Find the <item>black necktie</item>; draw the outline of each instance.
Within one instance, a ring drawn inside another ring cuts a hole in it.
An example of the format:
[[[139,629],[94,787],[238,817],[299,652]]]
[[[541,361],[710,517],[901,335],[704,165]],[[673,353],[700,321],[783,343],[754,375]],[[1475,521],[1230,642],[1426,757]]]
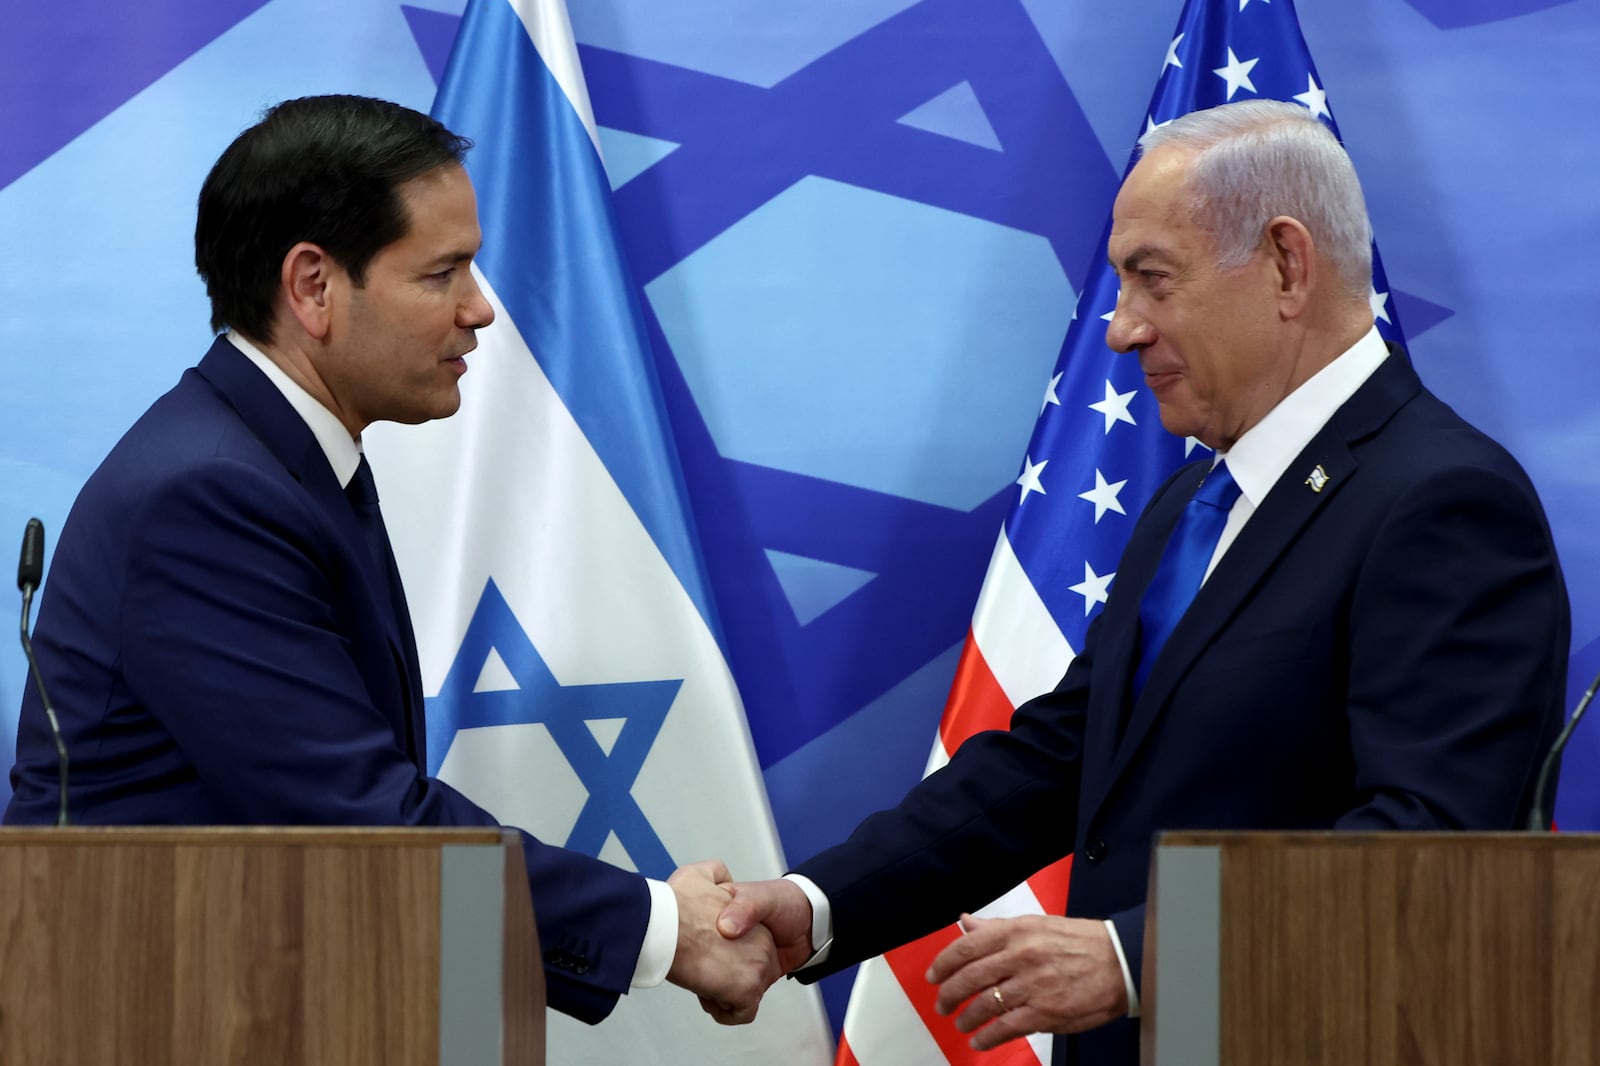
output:
[[[369,553],[380,574],[385,576],[392,615],[396,621],[405,662],[405,688],[409,697],[406,718],[406,747],[413,760],[425,771],[425,755],[420,686],[420,669],[404,590],[379,507],[379,498],[369,463],[363,453],[355,473],[345,490],[364,533]]]

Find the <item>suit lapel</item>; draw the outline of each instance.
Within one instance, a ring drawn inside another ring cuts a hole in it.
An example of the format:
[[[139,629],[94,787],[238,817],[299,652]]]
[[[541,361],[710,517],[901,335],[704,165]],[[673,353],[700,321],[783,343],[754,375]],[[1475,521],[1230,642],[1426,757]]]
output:
[[[368,548],[366,538],[343,487],[339,483],[316,437],[291,405],[253,363],[222,336],[218,338],[196,369],[238,413],[243,422],[306,490],[336,532],[348,556],[354,557],[364,576],[372,616],[381,620],[397,670],[405,703],[404,740],[408,740],[421,768],[426,769],[419,662],[405,604],[390,606],[387,575],[379,571]]]
[[[1190,464],[1177,472],[1152,498],[1134,531],[1117,569],[1115,589],[1099,622],[1099,644],[1095,654],[1085,746],[1090,755],[1082,768],[1082,808],[1092,805],[1109,788],[1113,759],[1127,716],[1126,708],[1132,677],[1138,661],[1140,629],[1139,608],[1143,595],[1159,564],[1165,544],[1211,463],[1207,460]]]
[[[1420,382],[1404,357],[1392,354],[1339,410],[1290,465],[1268,493],[1201,589],[1161,650],[1144,689],[1130,711],[1121,738],[1090,750],[1114,752],[1103,775],[1085,767],[1084,807],[1091,818],[1169,705],[1173,692],[1208,647],[1250,599],[1260,582],[1294,543],[1307,523],[1331,503],[1357,470],[1356,443],[1377,432],[1394,413],[1420,391]],[[1194,489],[1168,492],[1150,517],[1155,543],[1124,563],[1124,599],[1119,608],[1113,641],[1105,649],[1106,673],[1097,679],[1111,684],[1114,699],[1095,703],[1115,712],[1126,706],[1130,680],[1138,655],[1138,603],[1156,568],[1172,529]],[[1113,728],[1114,713],[1101,713],[1097,730]]]

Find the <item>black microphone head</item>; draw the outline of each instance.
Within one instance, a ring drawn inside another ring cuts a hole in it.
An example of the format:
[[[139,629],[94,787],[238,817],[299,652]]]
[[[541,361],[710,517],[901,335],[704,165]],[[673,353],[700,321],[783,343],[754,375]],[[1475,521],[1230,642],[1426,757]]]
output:
[[[26,525],[21,550],[18,572],[18,590],[37,589],[42,580],[45,532],[42,522],[37,518],[30,518]]]

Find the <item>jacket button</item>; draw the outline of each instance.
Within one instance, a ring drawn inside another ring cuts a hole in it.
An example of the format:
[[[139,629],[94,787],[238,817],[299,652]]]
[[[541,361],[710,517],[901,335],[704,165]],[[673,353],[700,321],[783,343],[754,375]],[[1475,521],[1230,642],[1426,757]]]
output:
[[[1098,863],[1105,859],[1108,849],[1104,839],[1096,839],[1089,844],[1084,852],[1084,856],[1090,863]]]

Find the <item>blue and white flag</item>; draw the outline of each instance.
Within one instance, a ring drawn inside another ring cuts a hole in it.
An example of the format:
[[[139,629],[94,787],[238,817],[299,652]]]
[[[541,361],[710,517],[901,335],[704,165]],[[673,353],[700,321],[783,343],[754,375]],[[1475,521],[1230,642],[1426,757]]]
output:
[[[468,361],[459,414],[423,427],[376,427],[367,434],[415,624],[428,703],[430,769],[510,825],[660,879],[684,862],[720,856],[740,879],[775,877],[785,868],[739,696],[719,643],[636,291],[618,248],[607,180],[566,11],[559,0],[471,0],[433,110],[442,123],[477,142],[466,163],[477,192],[485,245],[475,268],[498,317]],[[827,1063],[833,1040],[815,990],[783,981],[764,999],[757,1024],[733,1029],[716,1026],[685,991],[670,986],[633,992],[598,1028],[550,1015],[551,1060],[566,1064]]]

